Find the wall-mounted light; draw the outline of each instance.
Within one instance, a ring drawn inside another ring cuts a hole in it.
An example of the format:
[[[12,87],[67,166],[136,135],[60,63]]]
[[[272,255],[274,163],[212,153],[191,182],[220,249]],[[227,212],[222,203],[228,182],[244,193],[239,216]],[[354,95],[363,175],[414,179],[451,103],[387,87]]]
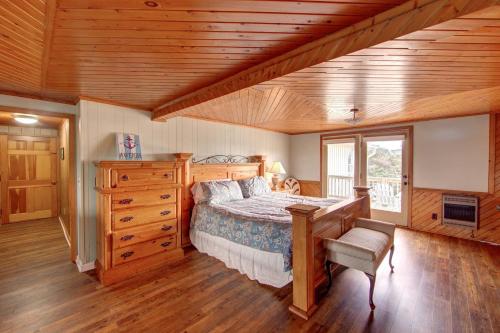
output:
[[[24,115],[16,114],[18,115],[14,115],[14,120],[22,124],[31,125],[29,124],[34,124],[38,122],[38,118],[36,116],[28,115]]]

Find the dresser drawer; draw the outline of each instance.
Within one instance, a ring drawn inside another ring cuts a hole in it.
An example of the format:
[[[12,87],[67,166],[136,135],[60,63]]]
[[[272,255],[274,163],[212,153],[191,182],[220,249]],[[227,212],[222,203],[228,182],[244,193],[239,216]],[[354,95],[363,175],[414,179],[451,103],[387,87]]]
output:
[[[174,249],[176,248],[176,235],[171,235],[169,236],[160,238],[132,245],[119,249],[113,250],[113,261],[112,265],[115,266],[138,259],[158,253]]]
[[[112,217],[113,229],[116,230],[137,226],[159,221],[176,218],[177,217],[176,204],[174,203],[148,207],[134,208],[113,211],[111,215]]]
[[[176,219],[145,225],[140,227],[130,228],[114,232],[113,232],[112,236],[113,248],[119,248],[142,242],[152,240],[158,238],[164,237],[170,235],[176,234],[177,230],[177,219]]]
[[[176,189],[165,189],[159,190],[138,191],[122,193],[112,194],[112,210],[127,208],[131,208],[141,206],[162,205],[160,204],[172,203],[176,202]]]
[[[176,176],[175,169],[146,168],[142,168],[138,169],[117,169],[111,171],[111,186],[115,188],[124,187],[157,184],[171,184],[176,183]]]

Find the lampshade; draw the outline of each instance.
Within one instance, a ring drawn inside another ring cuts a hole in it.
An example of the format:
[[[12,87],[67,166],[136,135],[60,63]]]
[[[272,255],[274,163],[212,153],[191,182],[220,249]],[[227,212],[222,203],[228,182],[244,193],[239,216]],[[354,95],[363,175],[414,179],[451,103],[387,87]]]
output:
[[[270,173],[279,174],[286,174],[286,172],[283,166],[280,161],[274,161],[271,168],[269,171]]]

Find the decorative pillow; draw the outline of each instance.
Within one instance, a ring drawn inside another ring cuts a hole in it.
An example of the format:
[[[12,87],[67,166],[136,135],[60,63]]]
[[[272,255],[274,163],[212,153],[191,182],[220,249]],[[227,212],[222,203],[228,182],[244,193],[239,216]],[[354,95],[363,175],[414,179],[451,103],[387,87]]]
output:
[[[260,176],[257,176],[247,179],[238,180],[238,184],[240,185],[242,193],[245,198],[249,198],[253,196],[257,196],[271,192],[271,188],[270,188],[268,183],[264,177]]]
[[[205,182],[201,184],[202,188],[207,195],[209,203],[221,203],[225,202],[238,200],[242,200],[243,198],[242,192],[240,187],[236,181],[219,181],[215,182]]]
[[[219,182],[230,181],[230,179],[222,179],[218,180],[214,180],[202,182],[197,182],[192,186],[191,191],[193,198],[195,204],[199,203],[203,203],[208,201],[208,193],[205,193],[205,192],[201,184],[203,183],[210,182]]]

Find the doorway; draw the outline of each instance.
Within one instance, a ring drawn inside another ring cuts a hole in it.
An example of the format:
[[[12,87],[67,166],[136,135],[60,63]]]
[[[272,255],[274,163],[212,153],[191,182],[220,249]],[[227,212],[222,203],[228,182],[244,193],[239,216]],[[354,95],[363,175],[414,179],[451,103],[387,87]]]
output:
[[[410,205],[411,157],[411,127],[399,130],[371,131],[322,136],[322,184],[323,196],[346,199],[354,196],[353,186],[367,186],[371,188],[370,195],[371,215],[373,219],[391,222],[403,226],[408,226]]]
[[[1,107],[0,115],[0,225],[10,224],[33,223],[49,220],[60,226],[70,248],[70,260],[76,260],[77,243],[76,238],[76,212],[75,205],[76,195],[74,131],[74,117],[70,115],[54,115],[38,111]]]

